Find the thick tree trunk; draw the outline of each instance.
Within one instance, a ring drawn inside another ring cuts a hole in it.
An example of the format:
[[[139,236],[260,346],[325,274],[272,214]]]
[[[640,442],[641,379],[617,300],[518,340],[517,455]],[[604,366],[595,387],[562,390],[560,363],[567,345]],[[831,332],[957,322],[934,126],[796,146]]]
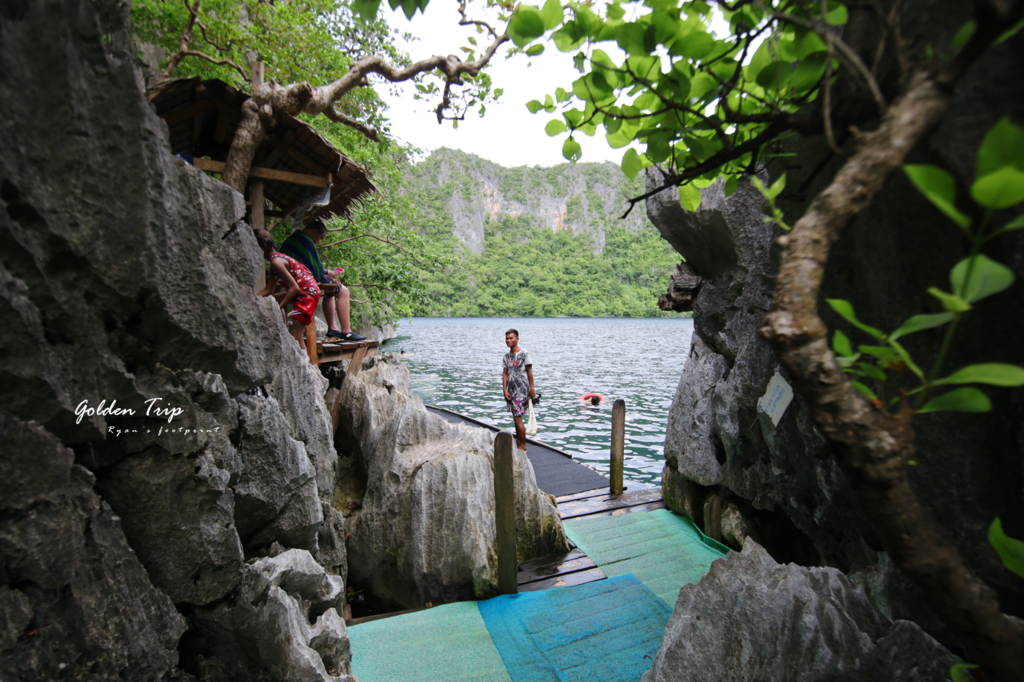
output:
[[[906,476],[906,463],[914,453],[911,409],[892,417],[877,409],[854,388],[832,354],[827,342],[827,329],[817,313],[818,294],[831,247],[843,230],[869,205],[890,174],[898,168],[912,148],[932,130],[948,109],[951,94],[932,73],[916,73],[903,97],[892,106],[879,129],[860,138],[856,153],[848,160],[829,187],[817,196],[791,233],[778,239],[784,250],[773,305],[764,332],[809,408],[895,563],[923,588],[931,607],[941,616],[975,661],[982,665],[990,680],[1019,680],[1024,669],[1024,635],[1001,611],[994,591],[967,571],[956,550],[926,508],[917,499]]]
[[[222,178],[223,182],[234,189],[243,193],[255,154],[264,140],[266,135],[265,125],[260,115],[255,99],[249,99],[242,105],[242,118],[237,128],[226,162],[226,166]]]

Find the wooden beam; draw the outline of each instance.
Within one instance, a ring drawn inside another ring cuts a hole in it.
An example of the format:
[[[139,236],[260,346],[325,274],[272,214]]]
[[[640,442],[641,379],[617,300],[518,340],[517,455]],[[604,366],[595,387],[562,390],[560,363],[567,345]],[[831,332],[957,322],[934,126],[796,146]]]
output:
[[[270,140],[275,146],[306,168],[307,170],[316,175],[326,176],[331,174],[329,170],[325,168],[289,143],[276,137],[271,137]]]
[[[203,99],[196,102],[175,108],[167,112],[161,116],[168,126],[172,127],[183,121],[187,120],[212,109],[217,105],[211,99]]]
[[[505,432],[499,432],[496,437],[494,445],[493,472],[495,499],[496,545],[498,565],[498,594],[516,594],[518,590],[518,570],[515,513],[515,493],[512,434]]]
[[[267,180],[274,180],[315,187],[324,188],[328,186],[328,182],[326,178],[261,167],[251,167],[249,177]],[[223,173],[226,166],[225,162],[196,158],[193,163],[197,168],[209,172]]]
[[[613,404],[610,458],[610,486],[612,494],[618,495],[623,493],[624,440],[624,432],[626,408],[624,399],[617,399]]]

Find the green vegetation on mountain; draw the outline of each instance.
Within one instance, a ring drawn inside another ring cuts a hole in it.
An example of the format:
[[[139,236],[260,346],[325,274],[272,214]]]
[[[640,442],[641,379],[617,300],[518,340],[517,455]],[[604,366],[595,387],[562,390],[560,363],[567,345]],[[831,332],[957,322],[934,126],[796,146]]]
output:
[[[449,268],[421,271],[421,281],[425,298],[416,308],[416,314],[440,316],[661,316],[656,302],[680,258],[653,228],[640,208],[621,221],[626,198],[642,193],[642,180],[631,181],[613,164],[565,164],[549,168],[504,168],[469,154],[441,149],[408,172],[406,196],[412,203],[415,228],[437,252],[454,255],[456,263]]]

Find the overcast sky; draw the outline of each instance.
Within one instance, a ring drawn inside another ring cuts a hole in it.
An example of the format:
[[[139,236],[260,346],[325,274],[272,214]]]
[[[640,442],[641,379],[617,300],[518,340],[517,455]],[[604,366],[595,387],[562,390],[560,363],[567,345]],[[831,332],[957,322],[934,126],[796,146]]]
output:
[[[488,104],[485,117],[481,118],[472,110],[455,130],[449,121],[439,126],[432,110],[440,100],[413,100],[414,85],[408,83],[390,88],[402,94],[396,96],[383,87],[378,88],[390,106],[389,115],[394,136],[427,152],[443,146],[463,150],[505,166],[548,166],[565,163],[560,150],[566,135],[551,138],[546,135],[543,126],[557,114],[530,114],[524,103],[533,99],[542,100],[560,86],[568,89],[579,75],[573,67],[570,53],[560,53],[549,43],[544,54],[530,59],[521,54],[508,61],[504,59],[505,46],[499,49],[490,69],[495,86],[503,89],[504,93],[497,104]],[[394,28],[417,36],[421,40],[404,45],[414,60],[435,54],[462,54],[459,49],[470,35],[482,40],[470,27],[459,27],[456,3],[449,0],[436,0],[429,4],[425,15],[416,14],[410,23],[401,11],[393,12],[383,2],[381,8]],[[614,150],[609,147],[600,127],[594,137],[576,135],[583,148],[582,161],[607,161],[620,162],[625,149]]]

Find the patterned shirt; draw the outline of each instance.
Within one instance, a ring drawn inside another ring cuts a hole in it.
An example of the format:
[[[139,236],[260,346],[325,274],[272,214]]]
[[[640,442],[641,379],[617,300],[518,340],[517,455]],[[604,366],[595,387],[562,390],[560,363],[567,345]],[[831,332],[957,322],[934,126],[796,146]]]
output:
[[[514,398],[524,399],[529,397],[530,389],[529,379],[526,373],[526,367],[532,365],[532,361],[529,352],[521,348],[517,353],[506,353],[503,358],[503,368],[508,371],[507,391]]]
[[[274,252],[271,258],[284,258],[287,262],[287,269],[299,287],[303,295],[313,296],[319,298],[320,294],[320,290],[315,279],[309,270],[302,264],[295,259],[285,254],[278,252]],[[272,269],[273,276],[283,286],[287,286],[285,281],[275,272]]]

